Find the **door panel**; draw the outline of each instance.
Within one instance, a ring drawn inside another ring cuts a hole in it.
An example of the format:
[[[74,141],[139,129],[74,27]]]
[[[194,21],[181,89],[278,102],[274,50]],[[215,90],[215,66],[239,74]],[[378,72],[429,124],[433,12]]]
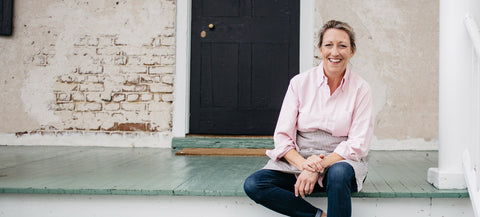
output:
[[[192,28],[191,93],[190,134],[269,135],[273,133],[281,104],[290,78],[298,73],[299,0],[293,0],[192,0]]]

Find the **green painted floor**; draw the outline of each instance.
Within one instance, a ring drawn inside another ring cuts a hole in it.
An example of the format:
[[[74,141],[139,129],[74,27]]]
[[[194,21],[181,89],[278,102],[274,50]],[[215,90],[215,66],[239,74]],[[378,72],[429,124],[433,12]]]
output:
[[[27,146],[0,146],[0,193],[62,194],[108,194],[131,195],[173,195],[208,196],[244,196],[243,187],[243,180],[250,174],[262,167],[269,160],[265,157],[199,156],[174,156],[175,150],[167,149],[143,148],[70,147]],[[436,167],[438,155],[437,151],[371,151],[369,165],[369,173],[362,192],[352,195],[356,197],[446,197],[452,198],[468,197],[468,190],[437,190],[426,181],[428,167]],[[323,194],[316,194],[315,196],[323,196]]]

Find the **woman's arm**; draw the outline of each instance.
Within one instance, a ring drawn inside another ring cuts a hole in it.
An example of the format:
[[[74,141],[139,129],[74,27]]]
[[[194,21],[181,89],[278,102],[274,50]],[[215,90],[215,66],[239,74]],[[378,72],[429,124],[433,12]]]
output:
[[[348,139],[340,143],[334,151],[334,152],[346,159],[357,161],[361,161],[361,159],[367,156],[369,151],[369,144],[371,139],[373,135],[374,121],[373,106],[373,101],[369,86],[365,85],[357,91],[357,97],[355,101],[355,106],[352,117],[352,122],[349,129],[348,134]]]

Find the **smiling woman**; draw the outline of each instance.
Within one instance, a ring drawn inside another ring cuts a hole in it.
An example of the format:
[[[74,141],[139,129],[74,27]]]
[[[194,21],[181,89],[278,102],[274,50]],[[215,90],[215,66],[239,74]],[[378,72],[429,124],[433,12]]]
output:
[[[373,102],[369,84],[348,67],[349,60],[355,53],[355,40],[353,32],[348,24],[333,20],[326,23],[320,33],[320,41],[319,48],[324,61],[318,66],[291,79],[287,92],[284,99],[274,134],[274,149],[265,152],[271,158],[264,168],[247,178],[244,186],[246,194],[256,202],[275,211],[289,216],[322,217],[326,216],[325,212],[302,199],[313,192],[327,192],[328,200],[328,216],[334,216],[338,217],[351,216],[351,193],[361,190],[367,173],[367,165],[366,158],[368,154],[370,141],[373,134]]]
[[[333,94],[336,89],[340,84],[345,72],[349,60],[354,54],[356,49],[354,32],[348,24],[332,20],[325,24],[320,33],[320,40],[319,45],[320,53],[323,58],[323,63],[325,75],[329,78],[328,82],[331,91],[330,94]]]

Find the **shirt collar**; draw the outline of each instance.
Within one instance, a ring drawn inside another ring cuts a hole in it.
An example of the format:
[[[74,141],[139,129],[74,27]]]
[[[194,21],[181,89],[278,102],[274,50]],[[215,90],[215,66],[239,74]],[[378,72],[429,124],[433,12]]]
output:
[[[320,87],[324,85],[327,85],[328,79],[325,74],[323,68],[323,62],[321,62],[318,67],[317,70],[318,70],[317,75],[319,75],[317,78],[317,86]],[[340,87],[342,91],[344,91],[348,85],[351,75],[351,70],[349,66],[347,65],[346,71],[343,78],[342,77],[342,81],[339,87]]]

